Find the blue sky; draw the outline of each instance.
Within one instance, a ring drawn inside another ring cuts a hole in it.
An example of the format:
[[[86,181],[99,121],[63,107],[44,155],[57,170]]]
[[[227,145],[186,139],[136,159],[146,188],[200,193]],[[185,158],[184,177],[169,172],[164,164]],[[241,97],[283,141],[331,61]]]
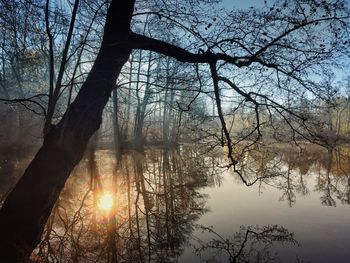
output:
[[[248,8],[251,6],[257,7],[265,5],[264,0],[223,0],[223,4],[227,9],[238,8]],[[276,0],[266,0],[268,5],[269,4],[276,2]],[[350,0],[346,0],[346,1],[350,7]]]
[[[248,8],[251,6],[257,7],[265,5],[264,4],[264,0],[223,0],[223,5],[229,10],[235,8]],[[271,0],[269,1],[273,2]]]

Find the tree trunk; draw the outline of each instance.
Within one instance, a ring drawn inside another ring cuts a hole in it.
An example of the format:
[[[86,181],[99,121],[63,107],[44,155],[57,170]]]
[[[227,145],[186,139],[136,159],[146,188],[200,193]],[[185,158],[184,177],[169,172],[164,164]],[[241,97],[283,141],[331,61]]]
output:
[[[118,92],[115,88],[112,93],[113,109],[112,117],[113,129],[113,137],[115,153],[117,162],[119,162],[121,159],[121,137],[122,139],[121,132],[119,116],[119,105],[118,96]]]
[[[143,132],[144,120],[145,120],[146,108],[148,104],[151,97],[150,71],[151,65],[152,56],[151,52],[149,52],[148,61],[146,82],[146,86],[144,91],[144,95],[141,102],[140,100],[139,91],[137,87],[137,94],[138,102],[136,113],[135,115],[134,136],[134,145],[136,150],[142,153],[144,151],[145,137]],[[139,86],[139,82],[138,80],[137,86],[138,87]],[[140,64],[141,62],[141,58],[139,62]],[[140,71],[138,74],[140,75]]]
[[[124,123],[123,127],[124,127],[122,134],[121,139],[123,142],[128,140],[129,126],[130,119],[131,103],[131,93],[132,89],[133,73],[133,58],[131,53],[129,77],[128,93],[126,101],[127,103],[126,117]]]
[[[103,109],[109,98],[113,87],[122,67],[127,60],[131,51],[125,44],[130,34],[130,22],[133,10],[134,1],[128,0],[117,1],[113,0],[108,11],[102,44],[100,50],[93,67],[75,100],[70,106],[60,122],[57,126],[52,127],[44,139],[43,145],[13,190],[7,198],[0,211],[0,262],[27,262],[32,250],[38,245],[47,220],[56,201],[66,181],[76,164],[81,160],[89,139],[99,127],[101,123]]]

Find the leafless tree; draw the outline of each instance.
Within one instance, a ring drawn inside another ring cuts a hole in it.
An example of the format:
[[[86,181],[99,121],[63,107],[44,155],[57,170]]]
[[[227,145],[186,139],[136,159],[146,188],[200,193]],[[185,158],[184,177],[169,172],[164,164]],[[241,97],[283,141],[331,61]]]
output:
[[[280,99],[286,90],[298,94],[303,91],[313,96],[322,96],[324,88],[320,79],[324,72],[330,71],[329,66],[334,66],[340,63],[343,55],[348,55],[349,50],[348,31],[349,13],[343,1],[279,1],[275,4],[258,9],[254,8],[230,12],[215,10],[215,3],[191,1],[170,1],[138,2],[127,0],[119,1],[113,0],[109,5],[100,49],[92,67],[73,102],[69,106],[59,122],[45,131],[44,143],[13,190],[8,196],[0,211],[0,259],[4,261],[20,261],[27,258],[38,243],[46,223],[64,185],[72,170],[82,157],[89,139],[100,126],[103,109],[108,101],[123,66],[134,49],[148,50],[172,57],[184,63],[195,63],[207,69],[211,77],[214,91],[217,111],[223,133],[222,144],[228,148],[227,156],[235,171],[238,163],[234,153],[234,143],[224,115],[221,90],[224,85],[240,96],[242,102],[251,105],[255,111],[256,122],[246,137],[253,138],[253,142],[258,141],[263,135],[260,111],[264,109],[277,113],[291,128],[295,135],[306,120],[290,109],[286,107]],[[178,47],[160,37],[156,38],[147,32],[143,34],[135,33],[131,24],[131,20],[141,24],[147,14],[158,18],[164,31],[171,27],[176,27],[173,37],[189,37],[189,41],[183,41]],[[50,86],[55,99],[60,91]],[[247,185],[251,184],[239,172],[238,174]],[[67,59],[64,54],[63,63]],[[70,43],[67,37],[65,43]],[[287,118],[287,113],[292,120]]]

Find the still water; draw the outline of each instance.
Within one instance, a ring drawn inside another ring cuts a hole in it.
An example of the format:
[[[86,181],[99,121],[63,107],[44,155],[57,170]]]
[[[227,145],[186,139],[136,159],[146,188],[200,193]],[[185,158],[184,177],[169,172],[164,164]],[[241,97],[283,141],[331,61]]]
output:
[[[245,186],[237,175],[225,167],[222,153],[209,154],[192,147],[184,147],[175,151],[156,149],[146,151],[145,155],[126,153],[118,163],[112,150],[89,151],[83,161],[76,167],[52,213],[41,243],[32,255],[33,262],[350,262],[350,224],[350,150],[345,148],[328,151],[310,146],[298,147],[260,147],[245,153],[238,168],[244,177],[252,181],[259,178],[255,184],[249,187]],[[3,196],[30,159],[24,157],[16,160],[9,159],[1,164],[0,172]]]

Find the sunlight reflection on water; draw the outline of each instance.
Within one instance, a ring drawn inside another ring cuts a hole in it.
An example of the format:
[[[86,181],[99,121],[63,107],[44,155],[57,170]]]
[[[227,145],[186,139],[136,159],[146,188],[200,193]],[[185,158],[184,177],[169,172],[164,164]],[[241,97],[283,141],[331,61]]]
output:
[[[144,156],[134,153],[125,155],[117,168],[113,152],[108,150],[98,150],[92,159],[86,158],[78,166],[68,181],[51,216],[54,220],[52,227],[46,229],[45,238],[35,252],[53,262],[58,259],[62,262],[73,262],[77,259],[82,262],[108,262],[113,257],[126,262],[136,262],[148,260],[162,262],[201,262],[209,259],[224,262],[229,260],[229,253],[239,262],[247,258],[252,262],[257,261],[256,257],[262,257],[270,263],[276,252],[281,262],[346,262],[350,255],[347,245],[350,241],[349,221],[350,217],[349,203],[350,189],[349,153],[347,149],[333,152],[319,151],[301,152],[297,150],[266,150],[251,154],[242,160],[241,172],[248,178],[269,174],[251,187],[246,187],[233,172],[216,167],[222,160],[216,156],[204,156],[192,149],[185,147],[179,151],[153,150]],[[215,242],[216,249],[208,248]]]

